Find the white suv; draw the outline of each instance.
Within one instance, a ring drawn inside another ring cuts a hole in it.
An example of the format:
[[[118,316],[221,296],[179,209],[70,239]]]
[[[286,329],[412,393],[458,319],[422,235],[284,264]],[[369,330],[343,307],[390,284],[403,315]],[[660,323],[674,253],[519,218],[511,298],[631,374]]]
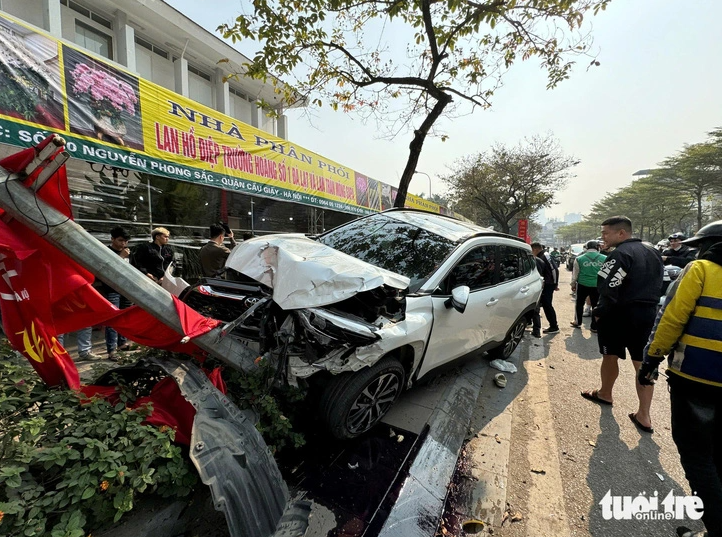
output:
[[[271,235],[244,241],[233,250],[226,264],[235,279],[204,279],[181,295],[184,301],[205,314],[229,322],[231,332],[276,365],[287,382],[308,387],[319,394],[321,416],[337,438],[351,438],[366,432],[382,418],[403,390],[434,369],[480,348],[497,357],[508,358],[520,341],[541,294],[542,284],[529,246],[517,238],[438,214],[404,209],[392,210],[361,218],[313,238],[296,235]]]

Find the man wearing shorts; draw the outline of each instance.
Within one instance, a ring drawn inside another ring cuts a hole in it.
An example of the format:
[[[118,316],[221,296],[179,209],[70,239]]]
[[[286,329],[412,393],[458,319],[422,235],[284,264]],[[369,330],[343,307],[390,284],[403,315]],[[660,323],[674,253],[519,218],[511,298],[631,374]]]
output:
[[[601,388],[581,393],[583,397],[598,403],[611,405],[613,401],[612,390],[619,373],[619,359],[625,359],[628,350],[635,369],[635,381],[639,404],[637,411],[628,415],[636,426],[644,432],[652,433],[650,410],[654,386],[642,386],[636,378],[644,356],[644,349],[654,324],[663,276],[663,262],[658,251],[644,245],[640,239],[632,238],[632,223],[627,217],[615,216],[602,222],[602,238],[607,248],[616,247],[608,256],[599,273],[598,285],[599,301],[592,314],[597,318],[599,348],[602,355],[602,362],[600,370]]]

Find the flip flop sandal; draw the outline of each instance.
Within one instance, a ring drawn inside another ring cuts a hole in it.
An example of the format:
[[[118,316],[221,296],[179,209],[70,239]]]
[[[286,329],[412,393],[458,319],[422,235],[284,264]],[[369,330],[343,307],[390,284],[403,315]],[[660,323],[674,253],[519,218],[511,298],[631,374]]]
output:
[[[507,384],[507,380],[503,373],[499,373],[494,376],[494,381],[497,386],[501,388],[505,388]]]
[[[635,425],[637,428],[644,432],[651,434],[655,431],[652,427],[645,426],[640,423],[637,419],[635,413],[630,413],[628,415],[630,419]]]
[[[607,405],[612,406],[613,404],[612,402],[599,398],[598,394],[598,390],[594,390],[588,393],[586,392],[581,392],[581,396],[586,399],[599,404]]]

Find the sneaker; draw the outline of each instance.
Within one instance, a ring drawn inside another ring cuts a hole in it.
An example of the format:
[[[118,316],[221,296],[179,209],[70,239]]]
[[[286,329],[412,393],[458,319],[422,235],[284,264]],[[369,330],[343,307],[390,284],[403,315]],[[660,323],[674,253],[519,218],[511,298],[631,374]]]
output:
[[[541,338],[542,336],[541,332],[538,330],[533,330],[532,332],[532,336],[536,338]]]
[[[546,334],[552,334],[559,333],[560,331],[559,327],[550,327],[548,328],[543,330],[543,333]]]
[[[80,353],[78,356],[80,361],[91,361],[102,360],[103,358],[99,355],[95,354],[91,351],[83,353]]]
[[[592,313],[591,308],[585,308],[583,312],[583,317],[591,317]]]

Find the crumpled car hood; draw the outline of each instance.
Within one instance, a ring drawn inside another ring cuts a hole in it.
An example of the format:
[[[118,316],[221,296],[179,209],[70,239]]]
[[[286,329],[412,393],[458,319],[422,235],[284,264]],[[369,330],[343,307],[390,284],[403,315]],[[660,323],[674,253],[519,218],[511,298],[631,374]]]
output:
[[[244,241],[233,250],[226,261],[226,266],[248,276],[273,289],[273,300],[284,310],[324,306],[345,300],[358,293],[386,285],[400,290],[408,287],[410,280],[406,277],[375,266],[350,256],[299,234],[285,234],[260,237]]]

